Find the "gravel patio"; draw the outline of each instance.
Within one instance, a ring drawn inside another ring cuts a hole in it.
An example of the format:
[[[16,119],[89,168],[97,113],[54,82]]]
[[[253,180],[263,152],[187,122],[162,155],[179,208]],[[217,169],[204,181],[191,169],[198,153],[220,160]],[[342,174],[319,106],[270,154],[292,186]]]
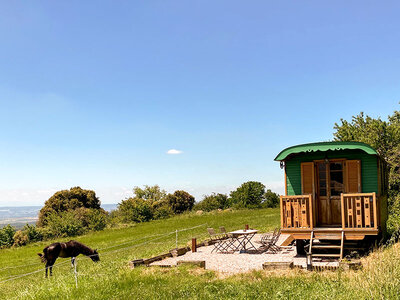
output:
[[[214,245],[199,247],[196,252],[188,252],[182,256],[166,258],[166,259],[152,263],[151,266],[162,266],[167,267],[176,266],[179,261],[205,261],[205,267],[206,269],[228,274],[233,274],[247,272],[254,270],[262,270],[264,262],[293,262],[295,267],[306,268],[306,256],[297,256],[295,246],[282,247],[281,250],[275,253],[268,251],[260,254],[240,253],[222,253],[212,252]],[[315,262],[314,265],[326,266],[330,266],[334,267],[338,265],[338,262],[327,261]],[[256,234],[252,240],[253,244],[260,247],[261,234]],[[277,243],[278,246],[286,239],[287,235],[281,235]]]

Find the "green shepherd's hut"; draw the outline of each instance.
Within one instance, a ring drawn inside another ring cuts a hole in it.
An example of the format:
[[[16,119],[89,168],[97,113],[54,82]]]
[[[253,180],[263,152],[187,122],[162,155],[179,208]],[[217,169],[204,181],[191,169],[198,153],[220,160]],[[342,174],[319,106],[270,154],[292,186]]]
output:
[[[290,235],[286,243],[296,240],[297,250],[300,253],[308,252],[311,256],[329,256],[342,258],[346,243],[358,243],[358,245],[366,245],[386,232],[387,206],[387,175],[384,161],[372,147],[364,143],[356,142],[319,142],[292,146],[281,151],[275,159],[280,163],[285,172],[285,196],[280,197],[281,227],[281,232]]]

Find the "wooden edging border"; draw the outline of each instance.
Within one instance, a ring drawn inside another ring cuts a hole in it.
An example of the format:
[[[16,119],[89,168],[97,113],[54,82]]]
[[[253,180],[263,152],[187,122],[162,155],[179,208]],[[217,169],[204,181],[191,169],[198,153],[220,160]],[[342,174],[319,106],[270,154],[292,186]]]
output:
[[[186,247],[172,249],[167,253],[156,256],[146,259],[140,259],[134,260],[129,262],[129,267],[134,268],[141,266],[149,266],[151,263],[162,260],[166,258],[175,256],[180,256],[185,254],[192,249],[188,246]],[[218,241],[216,240],[205,240],[200,243],[196,244],[196,248],[198,248],[211,245],[216,243]],[[164,267],[168,267],[166,266],[161,266]]]

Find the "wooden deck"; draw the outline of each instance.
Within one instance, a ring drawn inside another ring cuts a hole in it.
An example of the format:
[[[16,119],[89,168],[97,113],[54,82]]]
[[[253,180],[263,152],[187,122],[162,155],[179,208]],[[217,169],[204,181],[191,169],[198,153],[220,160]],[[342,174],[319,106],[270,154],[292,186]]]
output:
[[[314,237],[324,239],[341,239],[342,231],[346,240],[361,240],[368,235],[379,235],[378,223],[377,200],[375,193],[354,193],[350,194],[341,194],[341,224],[323,226],[317,226],[315,211],[315,204],[312,195],[280,196],[281,206],[281,227],[282,233],[291,234],[294,239],[310,239],[311,232],[314,232]]]

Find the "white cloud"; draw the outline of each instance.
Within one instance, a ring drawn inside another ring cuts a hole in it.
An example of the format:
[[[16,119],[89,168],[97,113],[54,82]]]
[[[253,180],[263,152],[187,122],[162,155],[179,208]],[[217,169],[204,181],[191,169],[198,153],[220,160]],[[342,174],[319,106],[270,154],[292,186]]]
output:
[[[170,154],[174,155],[183,153],[183,151],[174,149],[171,149],[169,150],[165,153]]]

